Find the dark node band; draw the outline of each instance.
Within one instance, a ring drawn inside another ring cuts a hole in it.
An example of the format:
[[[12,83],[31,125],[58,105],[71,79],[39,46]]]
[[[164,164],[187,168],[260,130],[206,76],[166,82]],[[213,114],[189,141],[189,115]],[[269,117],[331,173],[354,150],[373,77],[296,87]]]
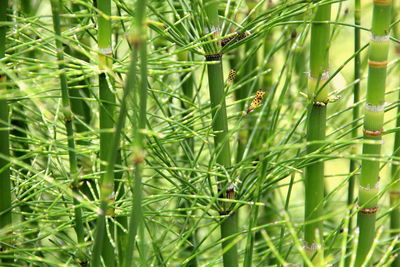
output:
[[[227,210],[225,211],[219,211],[219,214],[222,216],[230,215],[231,214],[231,210]]]
[[[374,137],[378,137],[382,135],[383,129],[377,130],[369,130],[363,129],[364,134],[367,136]]]
[[[221,53],[217,53],[219,54],[205,55],[207,61],[220,61],[222,59],[222,55],[224,54]]]
[[[377,205],[376,207],[370,208],[366,208],[360,209],[360,212],[364,214],[372,214],[376,213],[379,207]]]
[[[234,35],[221,40],[221,46],[223,47],[225,46],[232,41],[235,42],[239,41],[247,37],[248,35],[247,31],[242,33],[235,33]]]

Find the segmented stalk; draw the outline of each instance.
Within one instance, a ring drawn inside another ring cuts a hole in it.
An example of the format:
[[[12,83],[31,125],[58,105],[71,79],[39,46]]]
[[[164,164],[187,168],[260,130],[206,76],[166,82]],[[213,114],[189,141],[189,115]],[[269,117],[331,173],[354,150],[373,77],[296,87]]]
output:
[[[140,61],[140,79],[139,90],[135,90],[134,101],[133,106],[139,108],[135,110],[136,125],[133,125],[134,133],[133,160],[135,168],[133,189],[132,208],[130,216],[127,249],[126,249],[124,265],[122,266],[128,267],[132,266],[133,253],[137,234],[139,232],[140,241],[138,245],[140,257],[140,262],[136,266],[144,266],[145,257],[143,256],[146,252],[144,245],[144,217],[142,207],[142,178],[145,161],[145,136],[142,130],[146,129],[147,113],[148,76],[147,61],[147,38],[146,40],[147,29],[145,24],[146,10],[146,0],[137,0],[136,7],[136,32],[130,36],[130,42],[133,48],[133,60],[139,51]],[[135,77],[135,69],[132,65],[130,76]]]
[[[213,121],[212,125],[214,133],[214,142],[216,158],[216,163],[228,170],[231,166],[231,154],[229,142],[227,114],[225,99],[223,71],[222,66],[222,54],[219,54],[220,43],[216,43],[213,47],[209,49],[206,59],[209,64],[207,64],[209,89]],[[221,215],[227,215],[221,221],[221,238],[226,240],[222,242],[222,247],[224,251],[223,258],[223,263],[225,267],[233,267],[238,266],[238,256],[236,244],[231,244],[232,240],[227,238],[237,233],[237,218],[236,213],[227,207],[220,211]],[[204,0],[205,12],[208,18],[208,28],[209,32],[213,32],[215,37],[219,36],[218,1],[210,0]],[[217,176],[218,182],[220,197],[229,198],[234,198],[233,188],[229,186],[224,178]],[[228,189],[224,192],[221,191],[224,187]]]
[[[358,226],[360,231],[356,259],[356,266],[362,266],[375,238],[375,227],[376,215],[378,201],[377,196],[379,189],[378,187],[380,163],[375,159],[380,157],[381,152],[382,132],[384,117],[385,87],[386,85],[386,72],[389,43],[389,26],[391,19],[391,0],[374,0],[373,11],[371,37],[369,48],[369,56],[368,63],[369,67],[366,104],[364,112],[364,140],[374,142],[372,143],[363,143],[363,155],[368,158],[362,160],[361,169],[361,173],[359,181],[359,201]]]
[[[102,71],[99,76],[99,90],[100,110],[99,114],[100,124],[100,159],[101,163],[100,168],[102,172],[100,183],[101,183],[100,187],[104,187],[103,182],[106,172],[107,166],[111,164],[107,161],[113,152],[113,148],[110,141],[113,137],[114,118],[115,106],[115,96],[109,87],[109,84],[107,78],[107,72],[111,70],[112,66],[112,28],[110,16],[111,16],[111,0],[97,0],[97,7],[101,13],[98,16],[98,46],[99,52],[98,59],[99,69]],[[104,233],[104,241],[100,248],[102,252],[103,259],[108,266],[113,266],[115,263],[115,251],[108,236]],[[110,221],[110,233],[113,233],[113,228]],[[111,189],[114,190],[114,184]],[[118,247],[122,246],[119,243]]]
[[[390,221],[390,226],[393,238],[399,235],[400,227],[400,207],[398,207],[400,198],[400,170],[398,164],[392,164],[391,173],[393,185],[389,191],[390,195],[390,205],[392,209]],[[394,139],[393,157],[400,157],[400,131],[396,131]],[[391,266],[396,267],[400,267],[400,256],[397,254],[395,254],[395,258]],[[400,127],[400,108],[398,105],[397,112],[396,127]],[[393,30],[393,34],[397,39],[399,36],[399,27],[397,23]],[[396,54],[399,58],[400,54],[400,45],[396,43]],[[397,244],[394,249],[396,251],[400,250],[400,246]],[[394,11],[397,10],[393,2]],[[397,98],[400,100],[400,91]]]
[[[328,23],[331,15],[331,5],[324,5],[317,7],[311,28],[310,68],[308,88],[309,88],[309,96],[312,102],[308,112],[307,129],[307,141],[311,143],[307,147],[307,154],[313,153],[320,149],[322,145],[321,141],[325,140],[326,118],[326,112],[328,100],[328,86],[325,84],[329,76],[328,70],[329,60],[329,49],[330,27]],[[317,248],[321,245],[323,236],[322,227],[323,224],[321,218],[323,214],[323,207],[322,203],[324,196],[324,161],[316,161],[307,166],[305,172],[305,221],[314,221],[305,225],[305,242],[304,246],[311,256],[315,253]],[[317,234],[319,234],[320,243],[317,242]]]
[[[1,191],[0,196],[0,229],[3,229],[12,223],[11,212],[11,189],[9,159],[9,109],[7,101],[5,97],[7,88],[6,84],[6,75],[0,71],[0,156],[0,187]],[[5,50],[7,26],[1,23],[7,21],[7,16],[8,0],[0,0],[0,60],[5,57]],[[7,239],[1,239],[7,242]]]
[[[64,56],[60,22],[60,18],[59,14],[61,7],[61,0],[51,0],[53,23],[55,34],[55,39],[57,50],[58,67],[60,71],[59,77],[61,89],[61,96],[64,120],[67,133],[68,143],[68,147],[70,170],[70,178],[72,182],[72,189],[75,194],[79,194],[79,181],[77,159],[76,154],[73,125],[73,114],[71,108],[67,80],[64,69]],[[82,219],[82,212],[79,201],[76,197],[73,198],[75,217],[75,229],[78,242],[80,243],[84,242],[84,229]]]

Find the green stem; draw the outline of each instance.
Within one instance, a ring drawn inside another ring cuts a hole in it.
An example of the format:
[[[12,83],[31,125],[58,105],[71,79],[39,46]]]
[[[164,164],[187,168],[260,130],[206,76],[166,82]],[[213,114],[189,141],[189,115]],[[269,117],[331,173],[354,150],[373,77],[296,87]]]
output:
[[[110,141],[113,137],[114,117],[116,99],[114,94],[110,89],[107,77],[107,71],[110,71],[112,67],[112,44],[111,40],[112,36],[112,29],[110,17],[111,15],[111,0],[97,0],[97,7],[101,13],[98,16],[98,42],[99,54],[98,59],[99,69],[103,71],[99,76],[99,92],[100,108],[99,112],[100,128],[100,151],[99,155],[101,163],[100,166],[102,173],[100,181],[100,187],[103,187],[103,183],[106,175],[107,166],[111,164],[107,160],[110,158],[113,151]],[[104,261],[107,266],[111,266],[115,265],[115,252],[111,241],[107,235],[104,235],[104,242],[100,247]],[[110,222],[110,232],[113,233],[113,223]],[[117,241],[118,247],[122,246],[120,237]]]
[[[125,253],[125,257],[124,266],[128,267],[133,266],[132,262],[135,242],[138,231],[140,238],[139,248],[140,254],[140,263],[135,265],[145,266],[146,264],[144,254],[145,252],[143,236],[144,228],[144,217],[142,207],[142,179],[144,166],[145,148],[145,136],[143,132],[146,128],[147,117],[146,119],[148,86],[147,53],[146,27],[144,23],[146,8],[146,0],[137,0],[136,13],[137,11],[136,22],[136,35],[132,35],[130,39],[133,47],[133,51],[139,51],[140,63],[140,84],[137,97],[135,94],[133,106],[138,108],[136,111],[137,125],[133,125],[134,131],[134,137],[133,160],[135,167],[132,204],[132,208],[130,217],[127,249]],[[134,69],[130,75],[134,79],[135,76]],[[136,103],[137,99],[140,103]],[[133,58],[135,60],[135,53]]]
[[[399,202],[400,190],[400,170],[398,164],[392,164],[391,173],[393,185],[390,190],[390,205],[392,209],[390,220],[390,226],[392,233],[392,237],[394,238],[399,235],[400,227],[400,209],[398,206]],[[393,157],[400,157],[400,131],[396,131],[394,139]],[[400,258],[398,254],[395,254],[395,258],[391,266],[394,267],[400,267]],[[400,127],[400,105],[397,109],[397,113],[398,115],[396,121],[396,127]],[[398,24],[393,28],[393,33],[394,37],[398,38],[399,34],[398,29]],[[398,57],[400,54],[400,46],[396,43],[396,53]],[[395,252],[400,249],[400,245],[397,244],[394,248]],[[396,11],[395,5],[393,3],[393,10]],[[400,91],[397,98],[400,100]]]
[[[214,142],[216,158],[216,163],[228,170],[231,166],[231,154],[229,142],[229,137],[227,115],[225,99],[224,84],[222,62],[222,55],[218,53],[220,44],[216,43],[216,45],[209,50],[206,58],[208,62],[207,67],[208,71],[209,91],[212,111],[214,138]],[[221,238],[226,240],[221,244],[224,251],[223,258],[224,267],[236,267],[239,263],[237,248],[237,244],[231,244],[232,241],[231,236],[237,234],[237,219],[236,212],[230,207],[226,207],[220,212],[227,217],[222,218],[221,227]],[[215,31],[214,37],[218,37],[219,33],[218,7],[219,1],[208,0],[203,2],[205,3],[205,11],[208,18],[209,26],[209,31]],[[232,190],[225,178],[217,176],[220,197],[229,198],[235,197],[226,192],[228,190]],[[222,188],[228,188],[225,192],[222,191]]]
[[[9,109],[6,97],[5,99],[7,87],[5,84],[6,80],[5,74],[0,72],[0,95],[3,95],[0,99],[0,152],[1,156],[0,161],[0,187],[1,191],[0,198],[0,230],[10,226],[12,222],[11,193],[10,169],[9,152]],[[0,27],[0,59],[5,58],[5,48],[7,27],[4,25]],[[7,21],[7,16],[8,0],[0,0],[0,22],[4,22]],[[9,241],[7,238],[3,240]]]
[[[354,81],[358,81],[354,84],[353,91],[353,104],[357,104],[360,99],[360,67],[361,61],[359,52],[360,48],[360,28],[355,26],[354,31],[354,50],[355,54],[354,59]],[[357,160],[351,159],[350,161],[349,172],[351,176],[349,177],[348,192],[347,205],[349,206],[353,205],[354,199],[354,188],[355,184],[356,176],[355,172],[358,167],[357,164]],[[358,136],[358,120],[360,112],[358,104],[353,107],[353,112],[352,135],[351,133],[352,139],[356,139]],[[355,25],[360,26],[361,22],[361,5],[360,0],[355,0],[354,17],[354,21]],[[352,224],[352,215],[349,219],[348,226],[349,238],[352,234],[353,229]],[[351,151],[352,155],[357,154],[357,148],[353,146]],[[352,214],[352,208],[349,212]]]
[[[391,0],[388,1],[374,1],[371,34],[372,32],[369,48],[369,70],[368,77],[366,106],[364,115],[364,140],[375,141],[374,143],[363,143],[363,154],[367,159],[362,159],[361,169],[361,173],[359,181],[359,202],[360,209],[358,215],[359,238],[356,259],[356,266],[360,266],[369,262],[364,262],[374,241],[375,235],[375,226],[379,187],[378,186],[380,165],[375,159],[380,157],[381,152],[382,130],[384,118],[385,89],[386,85],[386,71],[389,43],[389,26],[391,19]]]
[[[61,40],[62,36],[61,33],[60,18],[59,14],[61,6],[61,0],[51,0],[53,22],[56,40],[58,66],[60,71],[60,75],[61,97],[63,109],[63,113],[68,141],[68,147],[70,170],[70,177],[74,194],[78,195],[79,193],[78,187],[79,185],[78,169],[75,144],[73,126],[73,114],[71,110],[67,79],[65,74],[63,45]],[[75,217],[75,229],[78,242],[80,243],[84,242],[84,229],[82,219],[82,212],[79,201],[76,197],[73,198]]]
[[[328,23],[317,23],[324,21],[329,21],[331,14],[331,5],[324,5],[317,8],[311,29],[310,67],[309,82],[309,96],[312,102],[308,112],[307,129],[307,141],[311,143],[307,147],[307,153],[310,154],[320,149],[323,144],[321,142],[317,143],[312,142],[325,140],[326,120],[326,112],[328,100],[328,86],[322,87],[328,77],[328,68],[330,27]],[[316,252],[316,248],[322,244],[323,234],[322,230],[323,223],[321,219],[323,212],[323,207],[322,203],[324,196],[324,162],[320,160],[311,163],[306,167],[305,174],[305,221],[315,221],[305,225],[305,246],[310,257]],[[322,255],[319,255],[314,259],[318,262]],[[316,235],[319,234],[319,243]]]
[[[102,246],[104,245],[105,233],[105,216],[109,203],[113,201],[115,163],[117,162],[120,151],[120,143],[121,133],[124,126],[127,114],[127,100],[133,89],[136,79],[136,56],[134,55],[131,60],[127,81],[124,87],[123,97],[122,97],[120,110],[116,124],[116,128],[112,136],[110,146],[111,147],[107,162],[106,170],[101,186],[100,196],[101,204],[99,212],[98,222],[94,249],[93,250],[92,261],[91,266],[99,266],[100,260],[100,255],[102,251]]]

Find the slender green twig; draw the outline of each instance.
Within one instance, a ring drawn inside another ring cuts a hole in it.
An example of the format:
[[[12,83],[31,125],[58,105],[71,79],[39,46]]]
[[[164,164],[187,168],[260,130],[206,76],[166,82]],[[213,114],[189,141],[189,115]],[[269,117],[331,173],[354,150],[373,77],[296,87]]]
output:
[[[390,227],[392,231],[393,238],[397,237],[400,230],[400,207],[398,206],[400,198],[400,169],[398,164],[392,164],[391,169],[391,177],[393,184],[392,188],[390,190],[390,204],[393,209],[391,213],[390,223]],[[396,131],[394,139],[393,156],[396,157],[400,157],[400,131]],[[393,262],[392,263],[392,267],[400,267],[400,257],[397,253]],[[399,38],[399,26],[397,23],[393,28],[393,34],[395,38]],[[397,107],[397,112],[396,127],[400,127],[400,106]],[[396,48],[395,50],[398,57],[400,54],[400,48],[399,44],[396,44]],[[399,244],[396,244],[394,250],[398,251],[400,248]],[[394,11],[397,12],[395,3],[393,3]],[[400,91],[397,98],[400,100]],[[394,18],[398,18],[395,15]]]
[[[355,104],[359,102],[360,98],[360,68],[361,66],[359,50],[360,50],[360,28],[355,26],[354,31],[354,49],[355,53],[354,60],[354,81],[355,81],[353,89],[353,103]],[[352,206],[354,201],[354,189],[356,177],[355,171],[358,168],[356,159],[350,159],[349,173],[352,175],[349,178],[348,191],[348,195],[347,202],[348,206]],[[353,109],[353,121],[352,126],[353,128],[351,136],[354,139],[358,137],[358,127],[357,123],[359,116],[359,105],[355,105]],[[360,26],[361,20],[361,5],[360,0],[354,0],[354,24]],[[349,236],[351,236],[353,227],[352,226],[352,217],[350,217],[348,222],[348,226]],[[352,146],[351,150],[352,154],[357,154],[357,146]],[[349,210],[350,214],[352,214],[352,209]]]
[[[77,196],[79,193],[79,177],[74,135],[73,124],[73,114],[71,110],[67,79],[64,70],[65,69],[64,62],[64,56],[62,38],[59,12],[61,8],[61,0],[51,0],[53,23],[55,34],[55,39],[57,50],[57,55],[58,65],[60,72],[59,76],[61,89],[61,96],[64,120],[67,133],[68,143],[68,149],[70,169],[70,177],[73,191]],[[73,198],[75,215],[75,229],[78,242],[80,243],[84,242],[84,228],[82,218],[82,210],[78,199],[75,197]]]
[[[0,187],[1,191],[0,198],[0,229],[3,229],[12,224],[11,194],[10,167],[10,163],[9,158],[10,154],[9,149],[9,106],[5,97],[7,88],[6,83],[6,74],[0,71],[0,96],[1,94],[0,103],[0,153],[2,156],[0,159]],[[0,60],[4,58],[5,54],[6,35],[8,28],[5,24],[0,25]],[[8,0],[0,0],[0,22],[7,22],[7,16]],[[5,241],[9,241],[6,237]]]
[[[145,160],[145,136],[143,132],[146,128],[147,101],[148,87],[147,52],[146,26],[144,21],[146,17],[146,0],[137,0],[136,7],[136,30],[130,37],[130,42],[133,47],[133,54],[129,77],[135,82],[135,74],[136,54],[138,50],[140,61],[140,83],[139,88],[133,99],[134,101],[133,106],[137,108],[135,111],[136,125],[133,125],[134,132],[133,151],[133,160],[135,169],[133,189],[132,208],[130,217],[127,248],[125,253],[126,257],[123,265],[127,267],[132,266],[133,252],[137,234],[139,230],[140,240],[139,246],[140,256],[140,266],[148,265],[143,256],[145,252],[143,236],[144,226],[144,221],[142,206],[142,179]]]

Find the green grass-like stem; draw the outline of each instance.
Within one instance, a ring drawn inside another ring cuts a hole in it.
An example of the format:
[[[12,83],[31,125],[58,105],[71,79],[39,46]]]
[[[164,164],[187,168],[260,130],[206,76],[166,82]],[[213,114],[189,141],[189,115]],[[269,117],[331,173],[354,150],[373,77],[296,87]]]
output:
[[[57,55],[58,65],[60,72],[59,76],[61,89],[61,98],[63,109],[63,113],[65,125],[67,133],[68,143],[68,149],[70,169],[70,174],[69,174],[72,184],[72,189],[75,195],[79,195],[79,182],[78,169],[73,126],[73,114],[71,110],[67,80],[64,70],[64,57],[61,29],[59,12],[61,7],[61,0],[51,0],[53,23],[55,34],[55,39],[57,50]],[[84,242],[84,228],[82,218],[82,212],[79,201],[75,196],[73,200],[74,205],[75,219],[75,230],[78,242],[80,243]]]
[[[228,170],[231,166],[231,154],[229,142],[227,113],[226,109],[222,61],[222,55],[218,55],[218,49],[209,51],[210,55],[214,54],[216,56],[207,57],[208,62],[213,64],[207,65],[210,98],[212,111],[212,116],[213,120],[212,127],[215,133],[214,138],[214,143],[216,158],[216,163]],[[227,218],[223,218],[221,224],[221,238],[226,240],[221,244],[224,251],[223,258],[223,263],[225,267],[233,267],[238,266],[239,262],[236,244],[231,244],[232,240],[227,238],[237,233],[237,217],[235,212],[230,210],[225,210],[222,212],[227,214]],[[209,23],[208,28],[210,32],[214,32],[214,37],[218,36],[219,32],[218,7],[218,1],[206,0],[205,2],[205,12],[208,18]],[[218,176],[219,182],[219,192],[228,182],[225,179]],[[220,192],[222,197],[228,198],[226,192]]]
[[[104,187],[103,184],[107,170],[107,165],[111,165],[108,161],[112,156],[113,150],[110,140],[112,140],[113,136],[112,130],[115,125],[114,121],[115,103],[116,102],[114,93],[111,91],[107,77],[107,71],[110,71],[112,67],[112,42],[111,38],[112,34],[112,29],[110,17],[111,15],[111,0],[97,0],[97,7],[102,13],[98,15],[98,46],[99,52],[98,59],[99,69],[103,71],[98,77],[99,85],[99,97],[100,105],[99,110],[100,132],[100,150],[99,157],[101,162],[100,167],[102,173],[100,181],[100,187]],[[115,265],[115,253],[114,248],[111,244],[111,240],[109,240],[108,235],[104,235],[104,241],[100,248],[102,252],[103,259],[107,265]],[[113,232],[112,224],[110,221],[110,231]],[[117,247],[121,247],[119,243]]]
[[[6,77],[4,73],[0,72],[0,95],[3,95],[0,99],[0,153],[2,156],[0,159],[0,187],[1,191],[0,198],[0,229],[3,229],[12,224],[11,194],[10,167],[10,163],[9,159],[10,154],[9,149],[9,107],[7,101],[3,96],[6,95],[7,86],[5,85]],[[5,57],[6,34],[8,27],[4,24],[0,26],[0,60]],[[0,0],[0,22],[4,22],[7,21],[7,16],[8,0]],[[8,242],[7,238],[1,239]]]
[[[392,164],[391,169],[391,179],[394,184],[390,190],[390,204],[393,209],[390,215],[390,227],[392,231],[392,237],[396,238],[400,229],[400,209],[398,205],[400,200],[399,196],[400,188],[400,169],[398,164]],[[395,133],[393,151],[393,157],[400,157],[400,131],[396,131]],[[397,253],[391,267],[400,267],[400,258]],[[393,27],[393,33],[394,37],[399,38],[399,28],[398,24]],[[397,116],[396,123],[396,128],[400,127],[400,116]],[[395,50],[398,57],[400,52],[399,46],[397,43]],[[399,250],[400,248],[399,244],[396,244],[394,250]],[[397,114],[400,114],[400,108],[398,105],[397,110]],[[393,3],[394,12],[396,12],[396,5]],[[400,99],[400,91],[397,98]],[[394,17],[397,18],[397,16]]]
[[[136,7],[137,16],[136,17],[136,32],[131,35],[130,39],[133,49],[132,64],[136,62],[136,51],[139,51],[140,63],[140,83],[137,92],[134,96],[134,101],[133,106],[138,107],[135,111],[136,125],[132,125],[134,130],[133,159],[135,169],[134,176],[132,207],[129,224],[128,241],[125,257],[124,266],[128,267],[132,265],[133,255],[136,238],[138,231],[140,236],[140,241],[138,245],[140,257],[140,266],[144,266],[145,260],[143,255],[145,252],[143,236],[144,228],[144,219],[142,207],[142,179],[145,160],[145,135],[142,131],[146,129],[147,116],[146,118],[147,110],[148,80],[147,57],[147,53],[146,26],[144,21],[146,16],[146,0],[137,0]],[[135,78],[135,65],[131,65],[129,76],[134,82]]]
[[[312,102],[308,112],[307,127],[307,142],[321,141],[325,140],[326,120],[326,112],[328,100],[328,86],[322,89],[319,88],[327,81],[329,51],[330,29],[329,24],[317,22],[330,21],[331,11],[331,5],[325,5],[317,7],[311,28],[310,68],[309,81],[309,96]],[[315,221],[305,225],[304,233],[305,245],[310,256],[317,252],[317,248],[321,246],[323,236],[322,227],[323,223],[321,219],[323,215],[323,207],[322,203],[324,196],[324,161],[316,161],[306,167],[305,174],[305,221]],[[317,143],[313,143],[307,146],[307,154],[313,153],[323,146],[322,142]],[[320,255],[315,258],[317,262]],[[316,239],[319,234],[319,241]]]
[[[354,59],[354,80],[355,82],[353,88],[353,103],[355,104],[359,102],[360,98],[360,74],[361,62],[360,55],[358,52],[360,49],[360,28],[355,26],[354,31],[354,50],[355,54]],[[355,171],[358,168],[356,159],[350,159],[349,173],[352,175],[349,178],[347,203],[350,207],[354,201],[354,189],[356,177]],[[353,129],[351,135],[354,140],[358,137],[358,125],[357,121],[359,117],[360,112],[358,104],[353,109],[353,121],[352,125]],[[354,21],[355,25],[360,26],[361,22],[361,5],[360,0],[354,0]],[[349,219],[349,227],[348,225],[349,236],[351,236],[352,230],[352,216]],[[352,154],[357,154],[357,148],[358,147],[354,146],[350,149]],[[353,212],[350,210],[350,214]]]
[[[380,157],[381,151],[382,129],[383,128],[386,79],[386,71],[389,43],[388,35],[391,18],[391,1],[387,1],[379,2],[375,1],[373,7],[371,38],[368,55],[369,69],[368,77],[366,106],[364,116],[364,140],[369,140],[378,141],[375,143],[363,143],[363,155],[366,156]],[[359,197],[358,203],[360,207],[358,215],[358,219],[357,223],[360,231],[355,265],[360,266],[364,264],[369,264],[365,260],[373,244],[375,237],[375,226],[377,206],[377,196],[379,189],[378,183],[379,179],[380,162],[371,160],[367,158],[362,160],[361,167],[361,174],[359,180]]]

